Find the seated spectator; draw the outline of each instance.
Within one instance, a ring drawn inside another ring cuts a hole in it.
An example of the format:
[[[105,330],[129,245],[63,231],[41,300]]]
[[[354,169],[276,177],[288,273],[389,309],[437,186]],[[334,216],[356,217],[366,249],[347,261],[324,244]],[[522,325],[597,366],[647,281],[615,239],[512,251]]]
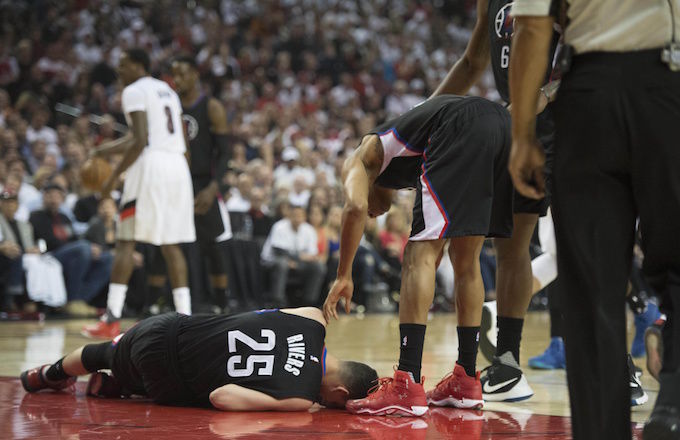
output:
[[[116,241],[116,227],[115,220],[117,212],[116,202],[110,198],[105,198],[99,202],[98,213],[89,220],[87,232],[85,234],[84,238],[92,243],[100,246],[104,249],[113,249]]]
[[[311,194],[305,179],[302,175],[299,175],[294,178],[291,190],[289,194],[289,199],[292,205],[308,206],[308,204]]]
[[[105,250],[99,245],[91,243],[86,240],[79,240],[74,233],[72,224],[68,217],[60,211],[65,198],[65,188],[53,183],[48,183],[43,190],[43,209],[31,213],[30,220],[34,230],[36,239],[45,239],[47,250],[62,264],[69,302],[66,309],[68,313],[75,315],[90,315],[95,311],[85,303],[94,298],[108,283],[113,259],[111,253]]]
[[[288,302],[286,296],[286,288],[291,284],[291,280],[296,279],[302,286],[304,304],[315,305],[319,300],[321,287],[326,271],[325,265],[318,261],[318,248],[317,235],[313,227],[305,221],[305,209],[299,205],[291,208],[290,218],[285,218],[277,222],[273,226],[262,251],[263,264],[270,269],[271,278],[270,299],[280,306],[285,306]]]
[[[331,207],[327,215],[325,228],[329,249],[329,259],[333,259],[337,260],[339,257],[340,235],[342,216],[342,207],[337,205]]]
[[[252,188],[250,199],[250,208],[248,212],[248,215],[252,224],[252,238],[262,246],[269,234],[274,222],[273,218],[269,215],[269,211],[264,203],[265,201],[265,195],[263,190],[259,188]]]
[[[18,193],[6,189],[0,195],[0,293],[2,297],[0,304],[0,310],[6,311],[15,310],[17,305],[17,300],[24,292],[24,274],[21,256],[25,253],[39,253],[34,243],[33,230],[29,223],[14,219],[18,208]]]
[[[294,147],[286,147],[282,152],[281,158],[283,163],[276,168],[273,173],[274,185],[277,188],[283,187],[292,188],[294,182],[297,177],[302,177],[308,185],[313,185],[315,177],[314,172],[310,169],[299,166],[300,152]]]
[[[38,203],[41,197],[41,193],[34,186],[27,182],[27,176],[25,164],[21,160],[17,159],[8,163],[8,175],[5,185],[17,191],[19,199],[19,210],[17,214],[17,218],[26,221],[30,211],[30,207]]]
[[[318,205],[309,205],[307,212],[308,223],[313,227],[317,235],[317,246],[318,252],[317,257],[318,261],[324,263],[328,260],[329,250],[329,243],[326,232],[325,223],[325,217],[323,209]]]
[[[26,132],[26,140],[31,144],[38,139],[44,140],[47,148],[52,149],[56,146],[58,139],[56,131],[52,128],[46,125],[50,118],[50,110],[44,107],[41,107],[32,114],[31,123]]]
[[[385,229],[379,233],[381,253],[390,266],[396,270],[400,270],[403,257],[403,253],[408,240],[406,217],[402,211],[398,208],[393,208],[387,213],[385,223]]]
[[[249,201],[250,193],[253,187],[253,179],[248,173],[241,173],[238,178],[236,186],[231,188],[229,194],[229,198],[226,203],[226,207],[229,212],[246,212],[250,207],[250,203]]]

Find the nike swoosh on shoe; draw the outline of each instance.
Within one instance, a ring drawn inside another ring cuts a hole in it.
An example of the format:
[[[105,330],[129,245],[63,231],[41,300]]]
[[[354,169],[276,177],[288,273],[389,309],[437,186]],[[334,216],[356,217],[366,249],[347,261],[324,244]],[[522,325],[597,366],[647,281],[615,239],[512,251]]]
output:
[[[485,382],[482,387],[484,392],[488,394],[493,393],[506,386],[514,382],[518,382],[520,378],[514,378],[507,381],[502,382],[491,386],[489,382]]]

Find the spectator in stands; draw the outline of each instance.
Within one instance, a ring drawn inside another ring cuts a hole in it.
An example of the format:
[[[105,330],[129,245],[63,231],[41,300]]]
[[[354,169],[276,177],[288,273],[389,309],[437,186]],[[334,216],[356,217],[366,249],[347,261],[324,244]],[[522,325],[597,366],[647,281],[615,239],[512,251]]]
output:
[[[26,168],[24,164],[19,158],[8,163],[8,174],[6,179],[5,186],[9,187],[18,193],[19,207],[17,214],[18,218],[22,220],[27,220],[32,206],[39,206],[42,197],[40,192],[34,186],[27,182],[26,173]]]
[[[311,194],[304,176],[299,175],[294,178],[293,182],[292,187],[289,193],[289,199],[292,205],[308,206],[308,204]]]
[[[300,153],[297,148],[290,146],[282,150],[281,158],[283,163],[276,168],[273,175],[275,188],[279,188],[283,187],[288,188],[292,188],[295,180],[298,177],[302,177],[308,185],[312,185],[314,182],[314,171],[299,166],[300,157]]]
[[[400,268],[404,250],[408,239],[408,226],[406,222],[406,217],[400,207],[392,208],[387,214],[385,221],[385,229],[379,233],[381,253],[387,262],[395,269]]]
[[[250,207],[249,197],[253,187],[253,178],[247,173],[243,172],[238,177],[236,186],[231,188],[229,193],[230,195],[228,201],[227,199],[226,207],[229,212],[247,212]]]
[[[24,293],[24,273],[22,263],[22,254],[39,252],[34,242],[33,230],[30,224],[16,219],[15,215],[18,208],[18,196],[16,192],[7,189],[0,192],[0,293],[2,297],[0,304],[0,310],[7,311],[16,310],[16,299]]]
[[[34,112],[31,119],[31,123],[26,132],[26,140],[31,144],[39,139],[43,140],[48,148],[52,150],[53,146],[57,146],[58,139],[56,131],[52,128],[46,125],[50,117],[50,113],[48,109],[44,108],[41,108]]]
[[[283,307],[289,303],[286,294],[286,288],[291,285],[291,281],[295,281],[301,285],[303,305],[316,305],[319,300],[321,287],[326,271],[325,265],[318,261],[318,244],[317,235],[314,229],[305,219],[306,215],[305,209],[301,206],[292,206],[290,212],[290,218],[285,218],[276,222],[273,226],[262,251],[263,264],[268,267],[271,276],[270,299],[278,305]]]
[[[83,239],[78,239],[74,232],[71,221],[67,216],[60,212],[66,193],[64,188],[54,183],[48,183],[43,190],[43,209],[31,213],[30,219],[36,238],[45,240],[48,251],[62,264],[69,302],[66,308],[67,312],[74,315],[92,315],[95,311],[86,304],[100,293],[108,283],[113,259],[111,253],[100,246]]]
[[[103,249],[114,249],[116,238],[116,224],[115,224],[117,209],[115,201],[110,198],[105,198],[100,201],[97,214],[89,220],[88,228],[84,238],[90,242],[101,247]]]
[[[251,191],[250,200],[250,208],[248,213],[252,226],[252,238],[262,247],[269,234],[274,222],[273,218],[269,215],[269,211],[264,203],[265,201],[265,194],[262,189],[256,187]]]
[[[307,218],[309,223],[315,230],[317,238],[317,246],[318,252],[317,257],[318,261],[325,263],[327,262],[329,253],[329,243],[327,237],[325,223],[326,219],[322,207],[316,204],[310,204],[307,209]]]

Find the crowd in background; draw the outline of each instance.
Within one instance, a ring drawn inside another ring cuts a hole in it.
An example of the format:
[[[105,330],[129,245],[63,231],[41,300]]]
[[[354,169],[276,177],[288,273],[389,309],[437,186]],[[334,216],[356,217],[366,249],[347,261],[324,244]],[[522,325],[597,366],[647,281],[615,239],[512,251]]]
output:
[[[71,314],[91,313],[91,305],[107,284],[115,235],[116,204],[110,200],[102,201],[81,187],[79,171],[92,148],[121,134],[125,123],[115,69],[122,50],[140,46],[151,54],[153,75],[171,82],[168,63],[179,54],[195,55],[205,92],[218,98],[226,108],[232,149],[231,172],[218,178],[231,217],[234,239],[256,242],[262,251],[262,265],[274,274],[278,258],[267,254],[267,240],[275,222],[281,219],[304,223],[312,229],[317,241],[313,261],[316,283],[311,293],[302,293],[308,304],[318,302],[337,265],[342,199],[340,171],[345,158],[358,144],[362,135],[386,119],[397,115],[427,98],[462,53],[474,22],[475,1],[357,0],[218,0],[210,1],[14,0],[0,2],[0,185],[0,266],[4,311],[21,305],[17,263],[22,253],[49,253],[62,265],[68,310]],[[370,221],[355,266],[356,304],[365,307],[370,292],[391,292],[398,284],[401,257],[409,232],[412,194],[402,193],[389,213],[381,219]],[[491,76],[485,75],[472,93],[498,100]],[[272,299],[280,290],[281,280],[275,274],[268,287]],[[135,255],[137,267],[145,266],[142,252]]]

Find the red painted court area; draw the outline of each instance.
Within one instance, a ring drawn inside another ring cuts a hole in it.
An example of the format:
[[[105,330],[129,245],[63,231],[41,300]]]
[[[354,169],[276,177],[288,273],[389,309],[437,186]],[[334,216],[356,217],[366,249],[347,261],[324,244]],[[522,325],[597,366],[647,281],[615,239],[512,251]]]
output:
[[[529,414],[432,408],[425,418],[376,417],[354,416],[342,411],[321,409],[317,411],[297,413],[227,413],[208,409],[163,407],[142,399],[116,400],[85,398],[85,383],[78,383],[76,393],[43,392],[35,394],[26,394],[16,378],[0,378],[0,419],[3,439],[53,439],[58,438],[81,439],[299,439],[445,439],[469,440],[492,439],[570,439],[569,418]]]

